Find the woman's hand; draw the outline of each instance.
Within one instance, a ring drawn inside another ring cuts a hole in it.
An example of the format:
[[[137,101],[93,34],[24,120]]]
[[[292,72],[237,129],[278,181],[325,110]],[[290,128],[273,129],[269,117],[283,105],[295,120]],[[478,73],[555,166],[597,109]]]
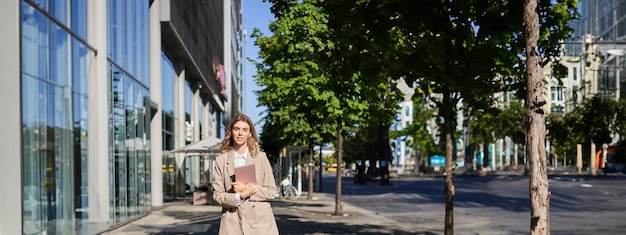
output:
[[[240,182],[233,182],[232,185],[234,189],[235,192],[237,193],[241,193],[246,187],[246,185]]]
[[[257,192],[257,185],[252,183],[249,183],[245,185],[241,183],[237,182],[236,182],[232,184],[235,188],[235,191],[240,193],[240,198],[242,199],[246,199],[248,198]],[[242,189],[242,191],[237,191],[237,187],[243,188]],[[239,185],[234,185],[237,184]]]

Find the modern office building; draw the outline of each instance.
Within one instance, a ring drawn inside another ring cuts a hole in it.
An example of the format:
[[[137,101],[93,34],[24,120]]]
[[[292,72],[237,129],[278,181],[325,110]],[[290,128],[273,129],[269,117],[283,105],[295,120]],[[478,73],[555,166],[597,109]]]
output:
[[[210,174],[207,158],[169,151],[204,140],[221,138],[227,121],[241,109],[242,79],[242,23],[241,0],[192,1],[188,0],[95,0],[91,1],[69,0],[62,1],[8,0],[0,2],[0,26],[4,34],[0,41],[0,100],[2,111],[0,140],[3,155],[0,167],[0,187],[3,191],[0,203],[0,234],[97,234],[139,218],[151,212],[153,206],[159,206],[168,198],[184,195],[203,182],[201,177]]]
[[[578,8],[581,15],[579,20],[570,21],[570,26],[574,28],[573,38],[565,43],[566,55],[561,63],[567,66],[569,70],[567,81],[563,86],[553,82],[550,93],[555,97],[557,106],[564,106],[566,111],[570,110],[583,99],[597,95],[606,99],[622,99],[626,97],[626,92],[623,88],[626,82],[626,72],[624,68],[626,44],[626,1],[620,0],[580,0]]]

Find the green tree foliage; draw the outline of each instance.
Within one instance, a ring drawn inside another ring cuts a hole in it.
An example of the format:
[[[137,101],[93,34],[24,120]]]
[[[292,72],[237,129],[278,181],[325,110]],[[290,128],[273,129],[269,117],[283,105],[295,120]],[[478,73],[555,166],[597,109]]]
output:
[[[489,156],[488,151],[488,144],[493,142],[498,139],[502,139],[508,136],[511,137],[514,143],[525,143],[524,134],[520,124],[525,112],[525,108],[521,100],[510,100],[502,104],[501,102],[502,108],[491,108],[483,110],[475,110],[470,114],[466,124],[468,127],[470,134],[469,142],[472,146],[476,146],[481,143],[484,144],[483,152],[483,156]],[[488,166],[489,162],[488,159],[483,159],[483,166]]]
[[[612,127],[612,131],[617,134],[621,137],[620,141],[623,141],[626,136],[626,99],[620,99],[617,104],[616,106],[615,113],[615,121],[613,126]]]
[[[563,115],[559,113],[551,113],[547,118],[547,126],[548,130],[547,139],[551,142],[554,153],[567,159],[570,164],[575,164],[576,152],[576,148],[577,144],[586,143],[585,138],[584,126],[582,113],[580,112],[579,108],[574,110]]]
[[[396,79],[403,77],[410,83],[416,82],[429,100],[437,105],[439,120],[442,120],[446,146],[445,151],[447,161],[445,185],[446,207],[445,232],[453,235],[453,205],[454,187],[451,170],[454,163],[452,149],[455,132],[455,115],[460,102],[475,109],[488,109],[493,102],[493,93],[514,89],[514,84],[522,84],[525,65],[522,60],[525,42],[522,25],[523,8],[520,1],[477,0],[461,1],[437,1],[371,0],[337,1],[307,0],[300,1],[270,0],[276,20],[270,27],[274,35],[266,38],[257,31],[253,34],[257,39],[263,61],[257,64],[258,72],[257,83],[264,88],[259,93],[260,100],[272,114],[272,122],[285,130],[285,139],[297,138],[315,130],[309,119],[300,116],[303,111],[323,118],[324,123],[335,123],[338,164],[342,164],[344,127],[358,125],[374,127],[373,123],[362,122],[365,117],[378,123],[379,140],[389,139],[387,130],[395,113],[393,106],[388,104],[395,102],[388,89],[384,91],[387,95],[378,94],[389,84],[388,77]],[[567,37],[571,29],[566,25],[576,1],[555,1],[541,0],[537,10],[540,14],[540,34],[536,51],[548,58],[559,54],[559,41]],[[336,207],[336,214],[341,214],[340,200],[341,188],[340,172],[338,172]],[[388,159],[388,145],[380,141],[382,159]],[[300,139],[287,142],[304,142]]]
[[[337,137],[337,162],[341,166],[343,154],[343,126],[352,126],[359,120],[366,107],[360,99],[359,94],[362,85],[358,81],[360,75],[354,70],[355,66],[348,60],[350,53],[350,41],[338,37],[334,29],[328,27],[328,14],[319,1],[313,0],[298,1],[278,0],[270,0],[273,4],[272,11],[277,19],[269,25],[273,35],[266,37],[256,30],[253,34],[260,49],[261,62],[256,63],[257,68],[256,83],[263,88],[258,92],[260,105],[267,106],[273,125],[282,130],[280,137],[285,138],[288,143],[309,145],[328,141],[327,137],[333,135]],[[341,214],[341,171],[337,171],[336,214]]]
[[[525,43],[523,32],[522,3],[518,1],[392,1],[357,1],[373,10],[367,11],[373,19],[380,19],[382,27],[372,27],[372,30],[382,32],[375,35],[389,35],[389,40],[397,47],[393,51],[399,65],[391,68],[391,73],[403,76],[410,82],[416,81],[422,89],[437,94],[429,97],[436,105],[443,120],[446,146],[446,178],[445,182],[446,208],[445,234],[453,234],[453,203],[454,187],[451,171],[453,163],[452,143],[454,139],[453,121],[458,105],[461,101],[469,107],[486,109],[493,104],[492,94],[507,89],[506,87],[518,83],[523,76],[524,66],[519,57],[523,54]],[[542,1],[537,11],[541,13],[539,45],[535,50],[548,58],[558,54],[560,49],[558,42],[568,37],[571,30],[566,24],[576,4],[569,2],[560,2]]]
[[[418,152],[418,154],[421,160],[421,163],[416,162],[417,166],[425,165],[425,161],[427,161],[428,157],[434,155],[443,155],[444,153],[442,144],[437,145],[434,136],[438,136],[439,132],[437,126],[429,124],[429,121],[437,120],[437,112],[428,103],[426,98],[423,93],[419,93],[412,97],[413,107],[413,121],[406,128],[399,130],[391,131],[390,136],[392,139],[401,138],[407,141],[407,145]]]
[[[562,115],[558,113],[553,113],[549,115],[547,120],[548,124],[548,137],[557,155],[564,157],[569,162],[575,162],[577,144],[583,144],[583,152],[589,152],[590,142],[593,141],[598,149],[604,144],[612,143],[611,132],[618,133],[622,130],[625,122],[624,100],[616,101],[609,99],[602,99],[598,96],[584,101],[572,111]],[[583,164],[589,164],[588,158],[583,158]]]

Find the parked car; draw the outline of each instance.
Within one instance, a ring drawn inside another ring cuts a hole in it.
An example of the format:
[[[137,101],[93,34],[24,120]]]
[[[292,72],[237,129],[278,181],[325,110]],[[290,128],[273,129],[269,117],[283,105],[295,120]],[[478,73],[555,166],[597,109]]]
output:
[[[623,143],[618,145],[613,146],[609,146],[606,151],[607,152],[606,156],[606,160],[607,161],[603,162],[603,150],[597,151],[596,156],[596,165],[598,169],[602,169],[604,174],[610,173],[621,172],[626,174],[626,144]]]

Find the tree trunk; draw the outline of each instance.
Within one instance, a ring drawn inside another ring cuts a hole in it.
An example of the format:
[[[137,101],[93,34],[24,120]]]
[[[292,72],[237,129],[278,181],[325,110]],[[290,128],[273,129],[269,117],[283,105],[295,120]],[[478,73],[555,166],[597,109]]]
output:
[[[343,161],[342,157],[343,153],[343,145],[342,126],[342,122],[340,119],[337,124],[337,169],[336,184],[335,211],[334,215],[340,216],[343,214],[342,211],[341,194],[342,184],[342,171]]]
[[[537,43],[539,35],[539,20],[537,10],[538,0],[524,0],[524,7],[523,24],[525,40],[526,40],[527,90],[526,114],[523,121],[523,126],[525,130],[529,156],[529,168],[530,173],[529,188],[531,210],[530,231],[532,235],[549,234],[549,204],[550,194],[548,190],[548,184],[545,139],[546,134],[545,113],[543,109],[546,103],[543,95],[544,89],[542,60]]]
[[[308,149],[309,149],[308,170],[308,191],[307,200],[311,200],[313,197],[314,176],[315,177],[313,154],[314,155],[313,147],[313,143],[310,139]]]
[[[379,143],[380,164],[381,162],[380,175],[380,180],[379,185],[390,185],[390,176],[389,169],[390,159],[389,134],[389,126],[381,122],[380,127],[380,131],[378,140],[380,144]]]
[[[484,143],[483,144],[483,157],[482,162],[483,160],[483,166],[482,164],[483,169],[489,169],[490,171],[494,169],[490,169],[490,163],[489,154],[490,156],[489,148],[489,144],[490,143],[486,142]]]
[[[454,235],[454,213],[453,204],[455,192],[455,188],[453,180],[452,168],[454,167],[455,162],[453,156],[453,134],[452,121],[454,118],[454,114],[453,109],[454,105],[450,100],[450,96],[449,92],[444,92],[444,100],[442,106],[444,111],[445,151],[446,158],[445,173],[445,207],[446,205],[445,214],[445,222],[444,233],[447,235]]]

